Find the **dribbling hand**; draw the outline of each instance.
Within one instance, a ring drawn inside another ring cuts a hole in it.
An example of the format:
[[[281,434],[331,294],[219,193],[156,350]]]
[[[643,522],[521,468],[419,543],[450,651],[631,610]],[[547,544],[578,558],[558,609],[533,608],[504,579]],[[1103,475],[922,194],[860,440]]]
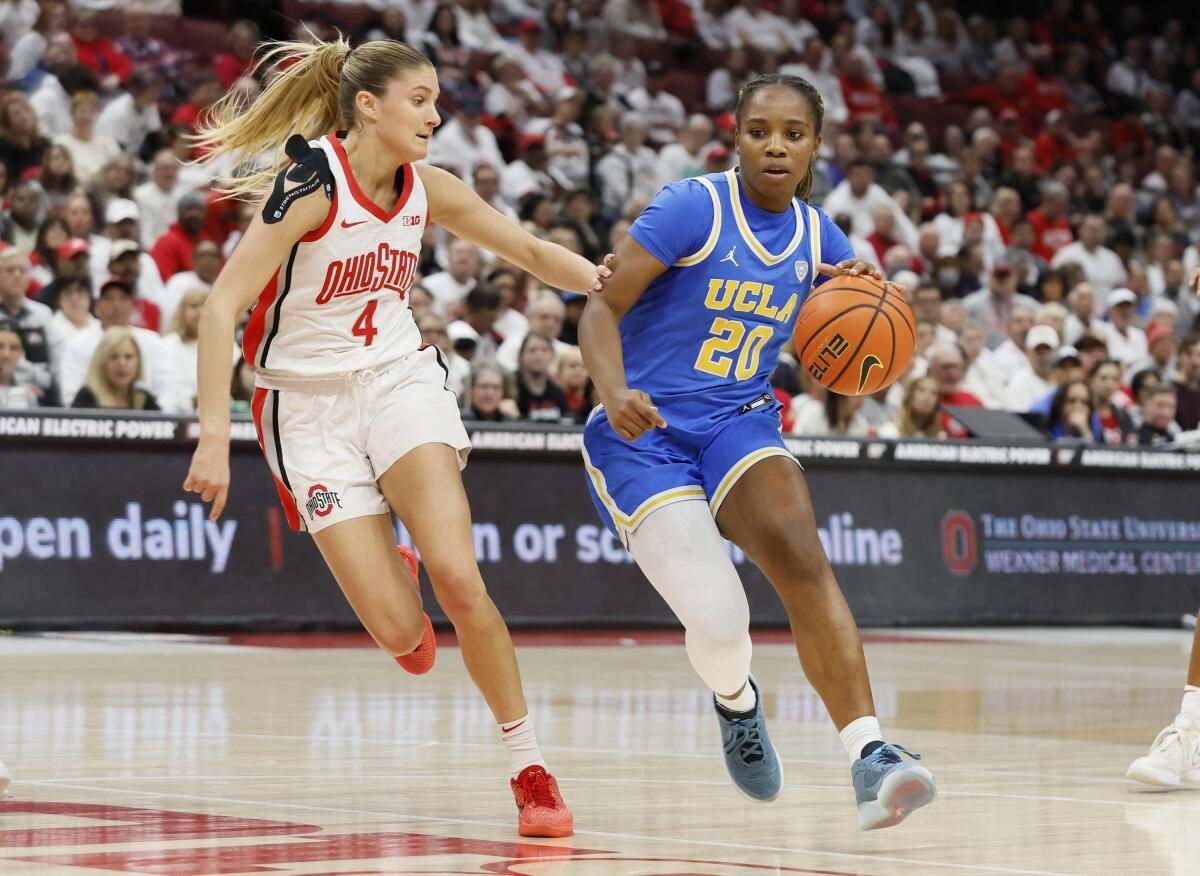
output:
[[[656,428],[666,428],[668,424],[661,416],[648,395],[640,390],[625,389],[619,391],[611,398],[606,401],[604,406],[610,424],[616,433],[625,440],[632,442],[646,432]]]
[[[183,484],[184,491],[199,493],[204,502],[212,502],[209,520],[216,523],[226,504],[230,482],[229,449],[228,444],[201,440],[194,453],[188,474]]]
[[[833,277],[842,275],[857,276],[863,275],[870,276],[878,280],[882,280],[882,274],[879,268],[866,261],[858,259],[849,259],[833,265],[822,263],[817,264],[817,274]]]

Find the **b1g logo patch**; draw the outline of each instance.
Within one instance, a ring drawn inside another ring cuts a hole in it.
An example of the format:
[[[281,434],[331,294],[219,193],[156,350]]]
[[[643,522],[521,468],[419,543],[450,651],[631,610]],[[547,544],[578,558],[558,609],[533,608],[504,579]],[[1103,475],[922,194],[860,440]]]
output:
[[[339,494],[328,490],[324,485],[316,484],[311,487],[308,493],[308,500],[305,507],[310,519],[327,516],[335,506],[340,509],[341,505]]]

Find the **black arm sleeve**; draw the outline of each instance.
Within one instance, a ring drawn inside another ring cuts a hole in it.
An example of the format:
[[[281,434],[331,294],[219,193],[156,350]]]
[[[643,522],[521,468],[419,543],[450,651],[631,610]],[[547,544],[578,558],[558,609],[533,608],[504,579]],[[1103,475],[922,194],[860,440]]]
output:
[[[321,149],[312,147],[302,135],[296,134],[288,139],[284,150],[294,163],[277,175],[272,192],[263,207],[262,217],[265,224],[273,224],[282,220],[290,206],[297,200],[319,189],[323,189],[327,199],[332,201],[334,181],[325,152]],[[285,187],[288,182],[301,184],[285,192]]]

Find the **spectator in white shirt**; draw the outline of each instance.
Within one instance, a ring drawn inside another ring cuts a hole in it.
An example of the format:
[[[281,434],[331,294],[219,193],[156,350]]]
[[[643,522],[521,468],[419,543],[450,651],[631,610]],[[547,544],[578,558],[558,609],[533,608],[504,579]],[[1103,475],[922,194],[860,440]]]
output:
[[[63,359],[59,366],[59,383],[65,404],[74,399],[83,383],[94,352],[105,330],[113,326],[129,326],[135,307],[133,288],[123,279],[112,277],[103,283],[94,308],[99,322],[79,332],[66,346]],[[144,374],[150,390],[157,399],[161,409],[170,413],[177,411],[175,395],[179,380],[173,358],[165,352],[161,336],[146,329],[129,327],[140,351]]]
[[[1141,99],[1150,87],[1151,80],[1143,64],[1143,48],[1141,40],[1135,37],[1126,38],[1123,56],[1110,66],[1105,78],[1105,86],[1112,93],[1128,99]]]
[[[1012,337],[1011,315],[1018,307],[1035,313],[1039,303],[1034,299],[1017,291],[1019,280],[1014,264],[1002,258],[995,262],[989,276],[988,285],[963,299],[963,303],[969,317],[982,325],[987,334],[989,347],[994,349],[1003,342],[1004,336]]]
[[[222,264],[222,254],[217,244],[213,241],[201,240],[196,243],[193,249],[193,270],[177,272],[168,280],[164,289],[154,303],[159,307],[162,327],[169,326],[182,299],[186,293],[196,290],[207,290],[211,288],[220,272]]]
[[[534,297],[526,311],[528,322],[526,329],[518,334],[507,335],[499,347],[495,359],[497,364],[508,373],[516,373],[520,349],[525,337],[530,332],[539,334],[551,339],[555,354],[555,363],[563,352],[573,347],[558,340],[565,321],[565,306],[558,293],[550,290],[541,290]]]
[[[1050,266],[1055,269],[1073,261],[1083,268],[1085,276],[1093,289],[1099,309],[1107,309],[1109,293],[1116,287],[1124,285],[1129,277],[1120,258],[1114,251],[1103,245],[1106,229],[1104,218],[1098,214],[1088,214],[1081,223],[1078,240],[1063,246],[1056,252]]]
[[[500,188],[501,194],[510,207],[514,207],[527,195],[535,192],[549,196],[553,195],[555,188],[554,181],[547,171],[548,163],[544,136],[537,134],[522,134],[518,139],[521,157],[501,168]]]
[[[458,34],[463,45],[472,50],[489,53],[498,53],[504,49],[505,43],[493,25],[482,0],[458,0],[455,10],[455,14],[458,21]]]
[[[1055,358],[1061,339],[1051,326],[1035,325],[1029,330],[1026,340],[1026,366],[1016,369],[1009,378],[1004,395],[1004,409],[1019,413],[1029,411],[1034,404],[1054,391],[1055,387],[1052,377]]]
[[[423,280],[422,284],[434,298],[434,311],[449,319],[458,317],[457,307],[470,290],[475,287],[482,265],[480,252],[474,244],[464,239],[456,238],[448,246],[447,270],[432,274]]]
[[[554,94],[567,85],[564,65],[557,55],[541,47],[542,25],[536,19],[528,19],[519,24],[516,44],[508,44],[506,50],[509,56],[519,63],[526,75],[543,95]]]
[[[821,207],[829,216],[847,215],[851,221],[851,234],[866,238],[874,231],[874,212],[881,206],[891,210],[896,219],[894,233],[896,238],[914,250],[919,242],[916,227],[892,197],[880,186],[874,182],[874,171],[867,159],[855,158],[850,164],[846,178],[832,190]]]
[[[124,240],[137,244],[140,240],[140,212],[136,204],[129,199],[116,197],[110,200],[105,210],[106,236],[89,238],[91,267],[93,279],[107,277],[110,272],[111,252],[114,242]],[[142,250],[138,256],[137,294],[146,301],[155,302],[162,296],[163,282],[157,265],[149,253]],[[68,215],[68,225],[72,221]]]
[[[54,141],[66,148],[71,156],[77,178],[85,183],[92,181],[109,161],[121,154],[121,149],[115,140],[94,130],[99,110],[99,101],[96,92],[80,91],[71,97],[72,132],[55,136]]]
[[[608,0],[604,4],[604,20],[611,33],[626,35],[645,40],[666,40],[668,35],[655,3],[651,0]]]
[[[567,190],[588,184],[590,169],[590,159],[587,139],[578,121],[584,102],[584,95],[577,87],[567,86],[554,96],[552,115],[546,119],[534,119],[526,128],[527,133],[540,135],[544,138],[547,157],[547,171],[557,184]]]
[[[932,223],[939,235],[939,257],[952,257],[958,255],[966,239],[968,222],[979,222],[982,226],[981,240],[985,266],[989,267],[1004,251],[1005,247],[1002,235],[995,219],[989,212],[983,211],[976,212],[971,210],[970,192],[965,182],[958,180],[951,183],[946,210],[933,218]]]
[[[678,129],[684,124],[686,116],[683,104],[677,97],[664,89],[666,71],[662,62],[652,60],[646,64],[646,82],[643,88],[636,89],[628,95],[629,102],[640,115],[646,128],[648,142],[656,148],[676,141]]]
[[[695,0],[692,4],[697,33],[701,41],[707,48],[719,50],[728,50],[733,48],[733,36],[727,27],[722,15],[724,4],[723,0]]]
[[[1112,291],[1108,298],[1108,322],[1101,324],[1107,344],[1109,356],[1125,366],[1148,355],[1148,344],[1145,332],[1133,323],[1136,316],[1137,295],[1131,289],[1119,288]]]
[[[482,99],[473,89],[465,89],[457,101],[457,114],[438,129],[430,145],[427,159],[428,163],[444,167],[463,179],[469,179],[474,167],[482,162],[502,168],[504,160],[493,132],[482,123]]]
[[[787,40],[787,32],[781,19],[772,13],[763,9],[760,0],[740,0],[739,4],[724,16],[725,29],[732,35],[734,46],[749,46],[763,52],[783,54],[790,50]]]
[[[618,94],[627,94],[645,85],[646,72],[644,64],[637,56],[637,43],[630,35],[613,34],[610,43],[610,54],[613,70],[613,82]]]
[[[42,64],[46,71],[37,88],[30,96],[29,101],[37,117],[40,132],[47,138],[70,133],[73,127],[70,97],[59,77],[65,75],[76,62],[76,51],[72,36],[68,33],[57,33],[49,39]]]
[[[628,114],[621,124],[621,142],[612,148],[598,163],[596,169],[603,212],[611,217],[619,216],[626,208],[631,199],[639,197],[651,198],[658,190],[657,154],[645,145],[645,132],[640,119],[634,114]]]
[[[101,111],[96,123],[96,132],[114,139],[128,155],[136,156],[148,136],[161,130],[162,124],[158,108],[159,82],[154,76],[139,71],[131,74],[127,83],[127,91],[112,99]]]
[[[474,169],[471,180],[476,193],[485,202],[510,219],[517,220],[517,214],[505,201],[500,195],[500,169],[487,164],[479,164]]]
[[[703,114],[693,114],[679,131],[678,141],[665,145],[659,153],[658,162],[659,185],[663,185],[680,180],[702,175],[704,171],[706,146],[712,140],[713,126],[710,118]]]
[[[441,352],[448,371],[446,385],[462,403],[471,373],[471,364],[456,352],[448,334],[446,320],[435,313],[427,313],[420,316],[417,321],[423,343],[436,346]]]
[[[744,48],[737,48],[729,52],[723,65],[718,66],[709,73],[706,80],[706,97],[707,107],[710,112],[734,110],[738,94],[742,88],[754,75],[750,68],[748,51]]]
[[[179,184],[179,163],[171,150],[164,149],[156,153],[152,162],[150,179],[136,187],[133,192],[134,200],[140,210],[141,242],[143,248],[149,250],[177,219],[176,201],[186,192]]]
[[[98,324],[98,320],[91,314],[91,309],[93,297],[90,283],[86,276],[67,278],[58,282],[53,301],[55,311],[46,329],[51,362],[61,362],[67,346],[72,339],[80,332]]]
[[[819,35],[813,35],[804,44],[804,52],[799,63],[781,65],[779,72],[788,75],[800,76],[814,85],[820,93],[824,102],[824,121],[841,125],[848,119],[848,112],[839,77],[830,67],[825,43]],[[822,131],[825,137],[832,136],[830,131]],[[836,135],[836,127],[831,131]]]
[[[1068,294],[1067,301],[1069,311],[1064,327],[1064,342],[1073,346],[1084,333],[1094,328],[1099,330],[1102,323],[1096,312],[1095,294],[1091,286],[1086,281],[1078,283]]]
[[[492,63],[492,75],[485,94],[484,105],[485,113],[498,119],[506,119],[519,129],[525,125],[530,114],[540,115],[544,109],[543,97],[515,59],[507,56],[500,56]]]

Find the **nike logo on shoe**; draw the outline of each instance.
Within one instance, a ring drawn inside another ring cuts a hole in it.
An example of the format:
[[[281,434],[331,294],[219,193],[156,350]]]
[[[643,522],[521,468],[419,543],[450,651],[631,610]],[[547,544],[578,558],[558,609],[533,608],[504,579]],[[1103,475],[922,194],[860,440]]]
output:
[[[351,223],[344,219],[343,219],[341,223],[341,227],[346,228],[351,228],[365,223],[370,220],[362,220]]]

